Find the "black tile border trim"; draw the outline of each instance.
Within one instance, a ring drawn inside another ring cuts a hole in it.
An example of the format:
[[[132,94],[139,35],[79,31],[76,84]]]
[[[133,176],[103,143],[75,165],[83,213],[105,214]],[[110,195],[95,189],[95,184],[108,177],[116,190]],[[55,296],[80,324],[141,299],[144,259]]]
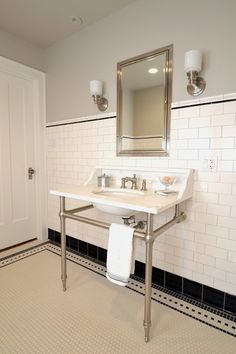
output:
[[[43,250],[44,252],[44,246],[51,243],[51,241],[46,241],[42,243],[22,250],[12,254],[8,255],[4,257],[0,257],[0,269],[5,267],[9,265],[17,262],[21,260],[22,259],[24,259],[36,254],[41,253]],[[7,262],[7,260],[10,258],[14,258],[10,260],[12,261],[11,262]]]
[[[174,293],[176,297],[180,297],[184,296],[187,300],[184,301],[194,301],[199,306],[210,307],[215,312],[220,313],[220,315],[226,318],[235,318],[236,314],[236,296],[224,292],[219,290],[174,274],[155,267],[152,268],[152,280],[153,286],[161,286],[164,292],[165,291]],[[106,258],[107,250],[102,248],[69,236],[67,234],[67,249],[70,251],[75,252],[105,266],[106,264]],[[144,280],[145,272],[145,264],[136,260],[135,263],[135,272],[134,277]],[[52,229],[48,229],[48,239],[60,247],[60,233]],[[88,251],[92,248],[97,257],[91,257],[91,252]],[[81,245],[83,245],[83,250],[81,253]],[[71,243],[74,246],[71,248]]]
[[[70,125],[84,123],[96,121],[111,119],[116,118],[116,116],[108,116],[110,117],[94,118],[89,119],[74,121],[76,122],[71,122],[54,124],[46,126],[46,128],[50,128],[60,126]]]

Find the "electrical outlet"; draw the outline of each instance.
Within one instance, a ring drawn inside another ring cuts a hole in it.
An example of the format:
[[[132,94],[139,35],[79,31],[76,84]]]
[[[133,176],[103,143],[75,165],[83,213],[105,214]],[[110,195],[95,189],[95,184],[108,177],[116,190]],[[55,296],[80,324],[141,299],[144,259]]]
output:
[[[205,157],[202,162],[202,166],[203,170],[206,170],[212,172],[216,172],[217,170],[217,158],[216,156],[212,156],[210,157]]]
[[[216,159],[212,158],[209,158],[208,161],[208,169],[211,171],[216,171]]]

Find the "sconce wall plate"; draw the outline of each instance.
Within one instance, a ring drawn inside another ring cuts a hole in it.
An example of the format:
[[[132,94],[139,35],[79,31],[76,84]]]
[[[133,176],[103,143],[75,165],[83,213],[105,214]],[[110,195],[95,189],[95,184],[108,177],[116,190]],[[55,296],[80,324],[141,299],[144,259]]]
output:
[[[206,82],[203,77],[198,76],[198,72],[196,71],[191,71],[187,73],[187,75],[189,82],[187,86],[187,91],[190,95],[195,96],[202,94],[206,87]]]
[[[108,108],[108,100],[104,97],[102,97],[98,95],[93,95],[93,99],[95,104],[97,104],[99,110],[103,112]]]

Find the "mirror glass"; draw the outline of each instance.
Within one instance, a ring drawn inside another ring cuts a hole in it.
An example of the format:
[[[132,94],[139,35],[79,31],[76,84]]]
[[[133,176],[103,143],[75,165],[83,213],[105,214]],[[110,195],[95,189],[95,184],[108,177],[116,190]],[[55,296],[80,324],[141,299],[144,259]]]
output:
[[[160,155],[164,156],[168,155],[171,104],[172,78],[172,56],[173,46],[172,45],[117,63],[117,154],[135,156],[144,155]]]

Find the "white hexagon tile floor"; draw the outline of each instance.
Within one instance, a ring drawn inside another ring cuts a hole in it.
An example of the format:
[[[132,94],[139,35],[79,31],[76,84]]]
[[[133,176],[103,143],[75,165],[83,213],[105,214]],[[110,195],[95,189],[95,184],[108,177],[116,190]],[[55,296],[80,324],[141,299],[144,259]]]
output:
[[[152,300],[152,318],[151,339],[149,343],[144,343],[143,318],[143,296],[135,291],[114,285],[108,282],[105,277],[78,264],[73,259],[74,255],[69,253],[67,291],[63,292],[61,288],[60,273],[60,260],[58,247],[45,244],[22,252],[14,256],[4,257],[0,255],[0,348],[0,354],[15,353],[19,354],[50,353],[60,353],[71,354],[75,353],[104,354],[118,353],[127,354],[151,353],[172,354],[236,353],[236,339],[233,335],[227,334],[164,305]],[[100,273],[104,271],[103,267],[99,267]]]

